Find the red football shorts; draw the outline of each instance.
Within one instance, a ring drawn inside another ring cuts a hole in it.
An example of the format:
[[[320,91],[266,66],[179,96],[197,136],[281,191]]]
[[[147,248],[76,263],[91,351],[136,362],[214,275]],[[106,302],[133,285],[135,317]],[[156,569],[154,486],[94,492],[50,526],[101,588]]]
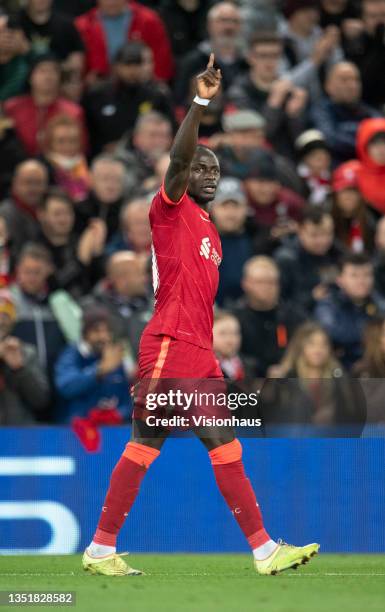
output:
[[[227,415],[227,408],[222,405],[217,407],[217,398],[225,393],[225,385],[221,369],[213,351],[205,349],[195,345],[163,335],[143,334],[139,350],[139,382],[135,390],[135,402],[133,418],[144,421],[151,414],[161,417],[202,415],[211,416]],[[149,410],[147,398],[160,395],[169,394],[171,391],[189,395],[192,399],[188,409],[179,404],[163,405]]]
[[[213,351],[205,349],[195,345],[163,335],[157,335],[143,334],[140,344],[139,351],[139,379],[149,379],[170,378],[177,379],[191,379],[224,378],[221,369]]]

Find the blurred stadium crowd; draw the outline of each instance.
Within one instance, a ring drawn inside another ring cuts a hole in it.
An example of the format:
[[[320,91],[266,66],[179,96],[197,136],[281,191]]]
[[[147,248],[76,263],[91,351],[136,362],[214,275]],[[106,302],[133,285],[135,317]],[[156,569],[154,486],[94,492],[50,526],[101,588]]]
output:
[[[187,0],[132,2],[125,0],[1,0],[0,17],[0,426],[37,422],[72,423],[80,432],[84,426],[128,421],[132,410],[130,388],[135,381],[139,339],[153,309],[148,210],[165,172],[173,136],[194,95],[194,76],[205,68],[211,50],[223,75],[223,91],[208,107],[201,128],[201,142],[212,148],[221,160],[222,177],[211,213],[222,239],[223,251],[213,344],[225,375],[238,381],[248,377],[292,378],[303,381],[286,401],[314,424],[351,421],[355,379],[360,377],[381,380],[385,375],[385,10],[385,0],[241,0],[234,2]],[[373,387],[369,421],[385,421],[382,385]],[[286,422],[298,418],[287,410]]]

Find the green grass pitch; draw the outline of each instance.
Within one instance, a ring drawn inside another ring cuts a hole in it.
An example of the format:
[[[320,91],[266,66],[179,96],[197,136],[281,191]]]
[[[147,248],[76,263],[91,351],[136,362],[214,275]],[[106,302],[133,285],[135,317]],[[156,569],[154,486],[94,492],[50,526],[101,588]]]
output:
[[[77,599],[76,607],[59,607],[78,612],[240,612],[258,611],[263,612],[338,612],[382,612],[385,608],[385,555],[319,555],[308,564],[295,571],[291,570],[274,577],[259,576],[254,573],[251,555],[183,555],[175,554],[135,555],[131,559],[132,565],[146,572],[146,576],[109,578],[85,574],[80,566],[81,556],[46,556],[0,557],[0,590],[65,591],[75,591]],[[1,606],[1,610],[22,609],[19,607]],[[36,610],[43,610],[43,606],[32,606]]]

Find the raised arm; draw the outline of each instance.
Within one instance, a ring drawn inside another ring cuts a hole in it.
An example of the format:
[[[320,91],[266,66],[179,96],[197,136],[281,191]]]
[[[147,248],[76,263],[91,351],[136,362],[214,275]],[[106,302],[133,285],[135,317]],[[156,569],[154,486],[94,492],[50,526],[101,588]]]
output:
[[[190,173],[190,168],[195,152],[198,140],[199,125],[205,108],[210,100],[216,95],[220,87],[221,77],[221,71],[214,68],[214,54],[211,54],[206,70],[196,77],[197,85],[196,84],[197,95],[192,104],[176,135],[170,154],[170,163],[165,178],[164,184],[166,195],[174,202],[178,202],[185,192],[188,185]]]

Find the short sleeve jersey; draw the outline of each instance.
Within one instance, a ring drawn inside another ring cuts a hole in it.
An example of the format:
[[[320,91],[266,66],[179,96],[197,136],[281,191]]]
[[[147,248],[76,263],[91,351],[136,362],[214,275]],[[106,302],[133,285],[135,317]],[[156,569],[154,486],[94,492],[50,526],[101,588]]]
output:
[[[185,193],[177,204],[169,200],[163,186],[153,199],[150,211],[150,221],[152,233],[152,250],[153,282],[155,298],[155,312],[147,328],[147,333],[164,334],[207,349],[212,349],[213,306],[218,286],[219,276],[218,268],[221,262],[222,253],[219,235],[207,212],[201,208]]]

